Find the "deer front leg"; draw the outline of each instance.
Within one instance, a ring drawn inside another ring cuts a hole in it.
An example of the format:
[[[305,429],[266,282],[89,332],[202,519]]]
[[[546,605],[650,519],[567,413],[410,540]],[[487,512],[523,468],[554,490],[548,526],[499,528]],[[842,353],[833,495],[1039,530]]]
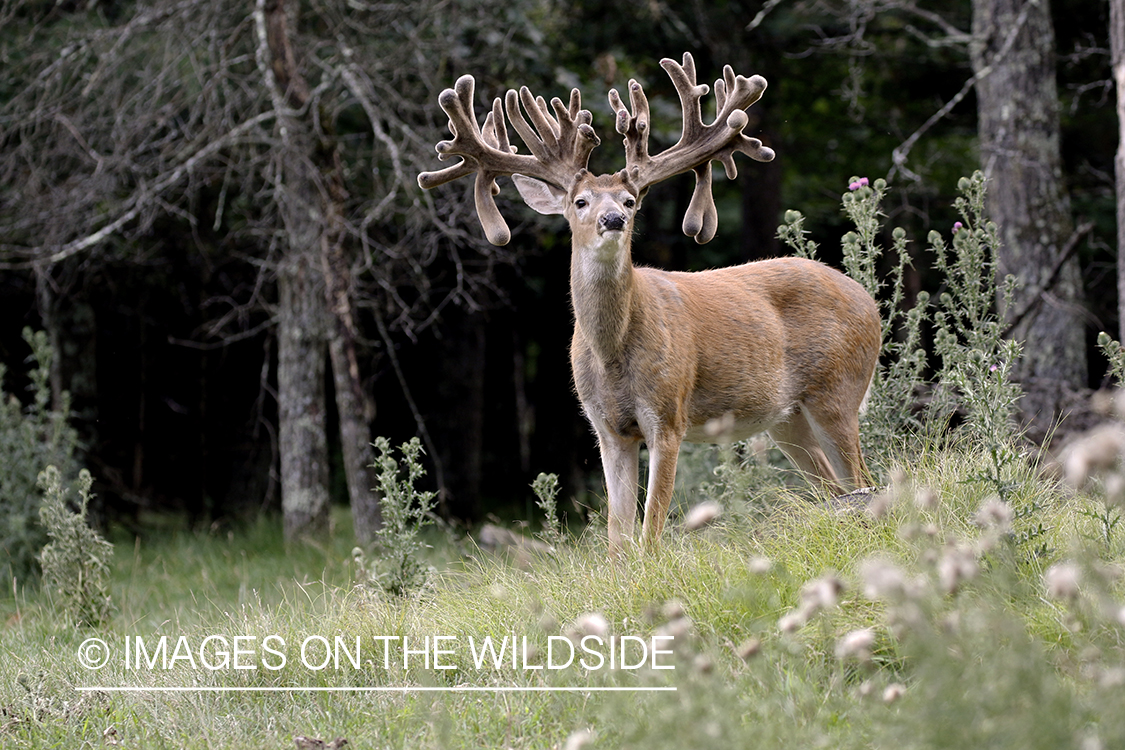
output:
[[[609,548],[612,555],[619,554],[625,541],[632,539],[636,515],[639,451],[640,441],[615,435],[603,430],[598,430],[599,446],[608,493],[609,506],[608,525]]]
[[[647,495],[643,523],[643,536],[646,547],[653,550],[657,547],[668,515],[673,494],[679,449],[683,438],[673,434],[659,434],[648,443],[649,457]]]

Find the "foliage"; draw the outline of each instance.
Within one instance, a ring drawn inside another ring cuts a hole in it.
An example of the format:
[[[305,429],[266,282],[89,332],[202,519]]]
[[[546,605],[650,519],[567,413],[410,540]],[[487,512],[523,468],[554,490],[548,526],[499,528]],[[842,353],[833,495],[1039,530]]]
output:
[[[1097,338],[1097,345],[1108,361],[1110,374],[1118,388],[1125,387],[1125,352],[1120,343],[1105,332],[1101,331]]]
[[[530,486],[537,498],[537,505],[544,515],[544,530],[543,535],[548,543],[556,544],[562,541],[562,524],[558,516],[556,497],[560,490],[558,476],[554,474],[540,473]]]
[[[929,241],[935,253],[935,267],[944,275],[947,290],[941,294],[935,316],[935,350],[941,361],[931,418],[940,426],[956,407],[964,410],[966,427],[975,441],[991,457],[991,465],[979,479],[988,483],[1003,500],[1008,497],[1011,487],[1007,474],[1020,459],[1015,443],[1017,432],[1015,407],[1023,391],[1012,379],[1013,368],[1020,355],[1021,342],[1005,338],[1006,328],[994,310],[998,295],[1005,306],[1010,305],[1015,281],[1009,276],[997,294],[996,263],[999,242],[996,227],[985,216],[985,178],[979,171],[970,178],[962,178],[958,186],[962,194],[956,204],[963,221],[955,224],[951,252],[938,232],[930,232]]]
[[[884,215],[880,207],[887,193],[886,180],[853,177],[842,199],[843,210],[856,229],[842,237],[843,264],[849,275],[861,283],[879,304],[882,327],[883,353],[871,386],[861,432],[864,449],[873,468],[878,474],[889,469],[892,456],[899,454],[921,426],[912,404],[924,381],[923,375],[927,362],[921,342],[923,324],[927,321],[928,293],[920,292],[909,310],[905,310],[905,272],[911,261],[905,229],[896,226],[892,233],[894,261],[888,284],[880,281],[880,261],[884,253],[880,240]]]
[[[39,475],[38,484],[43,493],[40,519],[51,540],[39,553],[38,559],[42,568],[44,586],[67,615],[81,626],[92,628],[100,627],[108,621],[113,607],[108,588],[108,574],[114,547],[88,524],[87,511],[91,498],[92,476],[83,468],[79,473],[77,488],[80,500],[76,511],[70,511],[67,499],[68,489],[63,486],[61,474],[55,466],[49,466]]]
[[[376,584],[389,594],[401,597],[415,591],[425,583],[430,568],[422,561],[421,552],[428,547],[420,535],[421,529],[433,523],[432,512],[436,504],[434,492],[417,490],[415,484],[426,472],[419,459],[423,451],[420,440],[416,437],[398,447],[402,465],[394,459],[389,441],[384,437],[375,438],[374,445],[379,452],[374,465],[381,497],[383,525],[376,533],[381,553],[373,571],[367,571],[363,552],[357,548],[353,553],[362,570],[368,574],[369,582]]]
[[[35,555],[47,540],[46,532],[38,523],[40,500],[36,487],[39,470],[48,465],[58,466],[63,476],[71,476],[75,469],[74,455],[78,442],[76,430],[68,424],[69,396],[64,392],[59,395],[57,409],[51,406],[50,370],[54,354],[45,333],[24,329],[23,338],[30,347],[34,366],[30,372],[32,402],[25,409],[15,395],[0,390],[0,580],[11,582],[13,578],[24,582],[35,575]],[[3,386],[4,370],[0,364],[0,386]]]

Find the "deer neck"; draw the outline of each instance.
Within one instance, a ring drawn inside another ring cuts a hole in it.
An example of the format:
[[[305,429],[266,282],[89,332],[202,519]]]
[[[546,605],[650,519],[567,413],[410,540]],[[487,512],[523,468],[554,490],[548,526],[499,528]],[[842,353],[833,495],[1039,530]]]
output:
[[[576,336],[588,344],[599,359],[604,362],[619,356],[623,352],[627,339],[636,296],[635,271],[631,260],[630,233],[626,231],[607,236],[599,236],[586,243],[574,241],[572,249],[571,280],[572,302],[575,316]]]

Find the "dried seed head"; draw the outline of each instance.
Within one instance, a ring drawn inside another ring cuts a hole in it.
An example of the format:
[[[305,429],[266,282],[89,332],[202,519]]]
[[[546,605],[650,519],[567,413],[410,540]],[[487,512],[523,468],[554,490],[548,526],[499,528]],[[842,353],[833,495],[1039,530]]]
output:
[[[683,602],[676,598],[666,601],[661,610],[664,617],[668,620],[673,620],[682,617],[685,613],[685,608]]]
[[[706,654],[697,654],[693,660],[693,666],[696,671],[702,674],[707,674],[712,673],[714,666],[713,660]]]
[[[807,622],[807,617],[805,613],[798,609],[790,612],[780,618],[778,623],[779,631],[790,634],[795,632],[804,626]]]
[[[840,660],[853,659],[860,661],[866,661],[870,659],[875,640],[874,631],[870,628],[853,631],[847,634],[836,643],[835,654]]]
[[[800,594],[801,598],[801,608],[806,610],[811,614],[823,609],[830,609],[836,606],[839,594],[844,590],[844,583],[837,576],[829,574],[808,582],[803,586]]]
[[[602,614],[594,612],[582,614],[564,630],[564,634],[573,641],[577,641],[586,636],[595,636],[604,638],[609,633],[609,623]]]
[[[1104,485],[1107,505],[1119,507],[1125,506],[1125,476],[1118,472],[1114,472],[1106,476],[1104,480]]]
[[[954,545],[946,548],[937,563],[938,574],[942,587],[946,593],[955,593],[962,583],[975,577],[978,571],[978,566],[975,554],[969,549],[959,545]]]
[[[761,647],[761,640],[755,637],[751,637],[742,642],[735,650],[737,656],[746,662],[760,653]]]
[[[689,634],[693,623],[689,617],[682,616],[670,621],[656,630],[655,634],[662,637],[666,636],[670,636],[675,639],[683,638]]]
[[[893,507],[897,498],[893,488],[884,491],[873,493],[870,497],[865,509],[866,513],[876,520],[881,519],[887,515]]]
[[[883,699],[884,703],[890,704],[896,701],[904,695],[906,691],[905,686],[900,683],[892,683],[883,691]]]
[[[722,506],[716,501],[708,500],[697,504],[689,510],[684,519],[684,528],[689,531],[693,531],[701,529],[717,520],[722,514]]]
[[[748,562],[748,571],[756,575],[762,575],[767,573],[772,569],[773,563],[769,558],[763,557],[755,557]]]
[[[900,599],[905,595],[907,587],[905,575],[902,570],[888,561],[870,557],[859,565],[859,575],[863,583],[863,594],[870,600],[895,600]]]
[[[1051,565],[1044,574],[1044,580],[1048,597],[1064,600],[1074,600],[1078,597],[1081,578],[1081,569],[1074,562],[1066,561]]]
[[[974,519],[977,525],[986,529],[995,529],[1003,533],[1009,530],[1013,515],[1011,507],[996,495],[988,497],[975,514]]]
[[[930,487],[923,487],[918,489],[915,495],[915,503],[918,508],[925,511],[931,511],[936,510],[939,504],[940,500],[938,493]]]
[[[591,744],[594,737],[593,731],[588,728],[584,728],[571,733],[568,737],[564,745],[563,750],[581,750]]]
[[[1094,429],[1064,449],[1060,458],[1064,477],[1071,486],[1080,489],[1084,487],[1093,475],[1110,470],[1117,464],[1119,458],[1125,451],[1125,427],[1118,424],[1107,424]]]

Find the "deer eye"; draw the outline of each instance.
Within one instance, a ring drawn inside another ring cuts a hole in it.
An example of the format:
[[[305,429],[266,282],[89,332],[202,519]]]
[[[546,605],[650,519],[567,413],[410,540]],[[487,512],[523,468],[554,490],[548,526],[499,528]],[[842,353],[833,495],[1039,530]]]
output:
[[[625,207],[629,208],[633,208],[636,204],[636,200],[629,198],[631,199],[626,199],[624,202]]]
[[[585,208],[589,203],[584,199],[579,199],[575,201],[575,206],[580,209]]]

